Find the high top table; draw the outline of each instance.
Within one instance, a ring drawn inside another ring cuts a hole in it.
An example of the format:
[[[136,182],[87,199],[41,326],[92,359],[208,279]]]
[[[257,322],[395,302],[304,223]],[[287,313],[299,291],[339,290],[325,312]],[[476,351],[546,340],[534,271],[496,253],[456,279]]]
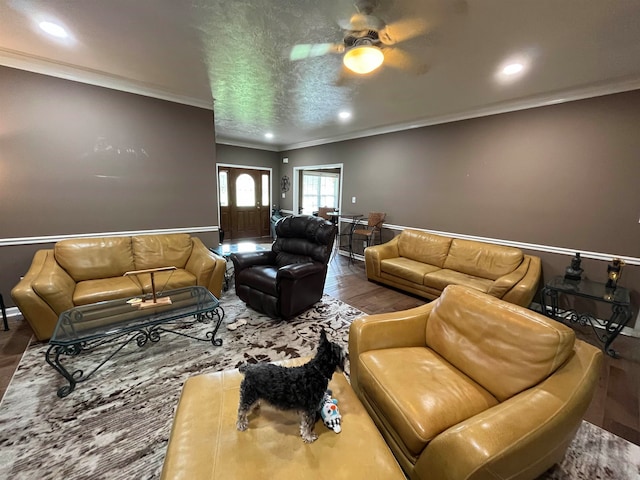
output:
[[[46,361],[70,383],[59,388],[56,394],[61,398],[67,396],[74,390],[77,383],[87,380],[125,346],[134,340],[140,348],[149,341],[157,343],[160,339],[160,334],[164,332],[209,342],[216,346],[222,346],[222,340],[214,338],[224,317],[224,312],[215,296],[203,286],[191,286],[158,294],[157,298],[170,298],[171,303],[164,303],[142,309],[135,306],[135,301],[149,297],[149,295],[138,298],[124,298],[75,307],[61,314],[49,343],[50,345],[46,353]],[[91,350],[100,355],[96,365],[86,369],[78,368],[69,370],[67,365],[68,361]],[[189,334],[183,329],[170,329],[171,325],[181,326],[215,319],[213,330],[205,334],[204,338]]]
[[[363,217],[364,215],[360,213],[350,213],[328,212],[328,216],[332,217],[332,221],[338,225],[338,237],[347,236],[349,239],[348,247],[349,251],[349,256],[350,262],[353,262],[353,233],[355,229],[358,224],[359,219]],[[340,218],[349,219],[351,223],[349,228],[348,233],[343,234],[340,232],[339,223]],[[338,249],[341,247],[338,245]]]

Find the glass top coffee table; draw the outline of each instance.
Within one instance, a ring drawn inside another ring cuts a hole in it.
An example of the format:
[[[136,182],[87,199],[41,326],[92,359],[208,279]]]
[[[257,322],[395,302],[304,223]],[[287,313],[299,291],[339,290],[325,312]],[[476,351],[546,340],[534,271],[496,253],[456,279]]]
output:
[[[158,304],[141,308],[135,305],[141,300],[150,300],[151,295],[113,300],[75,307],[62,313],[50,340],[50,345],[46,353],[46,361],[70,383],[57,390],[58,397],[64,397],[70,394],[78,383],[86,380],[128,344],[134,340],[140,348],[149,342],[159,342],[161,332],[170,333],[203,341],[209,341],[215,346],[222,346],[222,340],[215,337],[224,316],[224,312],[217,298],[203,286],[192,286],[156,294]],[[83,353],[93,351],[101,354],[96,363],[88,369],[69,368],[68,362]],[[203,323],[212,322],[212,330],[205,333],[204,337],[193,335],[181,327],[198,322]]]

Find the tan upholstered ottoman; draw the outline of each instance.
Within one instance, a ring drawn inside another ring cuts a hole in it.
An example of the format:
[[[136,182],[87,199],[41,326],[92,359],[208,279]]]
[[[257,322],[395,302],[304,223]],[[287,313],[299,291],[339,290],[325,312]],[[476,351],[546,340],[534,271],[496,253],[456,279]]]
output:
[[[296,413],[279,411],[265,405],[249,416],[249,429],[240,433],[235,427],[239,395],[239,386],[243,376],[236,369],[220,372],[195,376],[185,382],[175,417],[162,473],[162,479],[226,479],[254,480],[259,479],[322,479],[335,480],[344,479],[389,480],[406,478],[386,444],[342,373],[335,373],[329,386],[338,400],[342,421],[342,432],[337,434],[325,427],[320,419],[314,428],[319,437],[314,443],[305,444],[299,434],[299,418]],[[282,364],[291,365],[303,363],[298,360]]]

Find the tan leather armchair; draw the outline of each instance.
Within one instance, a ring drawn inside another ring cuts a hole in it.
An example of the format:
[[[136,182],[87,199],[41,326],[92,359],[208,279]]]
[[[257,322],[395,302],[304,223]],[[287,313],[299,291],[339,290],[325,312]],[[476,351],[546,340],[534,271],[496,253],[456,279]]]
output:
[[[350,329],[349,348],[351,367],[351,384],[406,473],[412,480],[495,479],[534,479],[562,459],[579,426],[593,396],[600,372],[602,353],[599,349],[576,339],[573,330],[542,315],[466,287],[449,285],[435,302],[410,310],[363,317],[355,320]]]
[[[32,328],[38,340],[46,340],[50,338],[62,312],[76,306],[120,298],[131,297],[151,292],[150,277],[144,276],[135,279],[123,276],[124,272],[175,265],[176,271],[156,273],[155,282],[160,289],[168,290],[193,285],[204,286],[220,299],[226,264],[224,258],[210,251],[199,238],[184,234],[161,234],[157,235],[69,239],[57,242],[53,249],[45,249],[37,251],[26,274],[12,290],[11,295],[16,305]]]

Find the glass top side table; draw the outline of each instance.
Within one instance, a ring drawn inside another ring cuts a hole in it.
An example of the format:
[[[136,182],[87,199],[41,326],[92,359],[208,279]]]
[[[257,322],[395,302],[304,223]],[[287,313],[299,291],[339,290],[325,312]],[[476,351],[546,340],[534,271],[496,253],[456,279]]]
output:
[[[542,291],[542,301],[543,311],[547,316],[562,322],[578,323],[583,326],[590,325],[596,336],[603,344],[603,351],[616,359],[619,355],[611,348],[611,344],[631,318],[630,295],[628,290],[619,286],[615,289],[606,288],[605,284],[584,279],[580,280],[569,280],[560,275],[547,282]],[[566,295],[585,298],[611,305],[612,313],[609,319],[602,320],[589,313],[578,312],[573,309],[560,309],[558,305],[559,295]]]

